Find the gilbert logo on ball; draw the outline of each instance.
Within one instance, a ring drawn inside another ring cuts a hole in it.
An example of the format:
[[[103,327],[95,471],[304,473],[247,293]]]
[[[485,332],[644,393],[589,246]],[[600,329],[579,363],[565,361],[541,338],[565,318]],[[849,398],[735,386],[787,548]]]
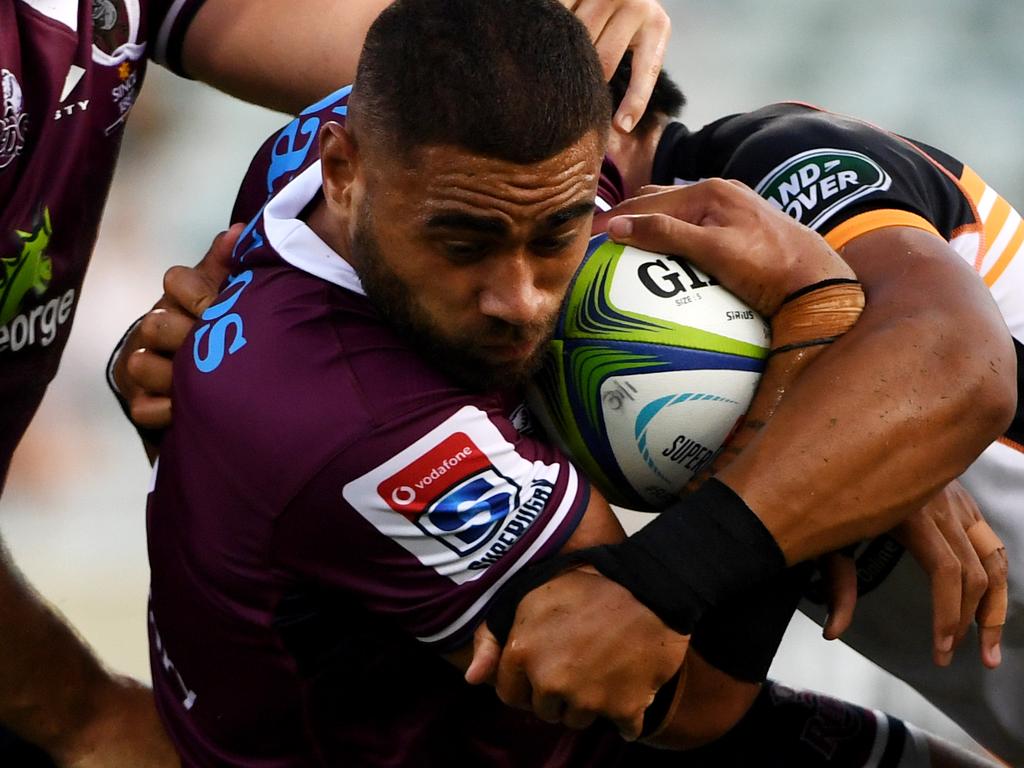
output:
[[[657,510],[672,502],[691,477],[713,460],[748,408],[763,369],[770,344],[769,328],[761,317],[713,279],[681,259],[620,245],[600,236],[592,241],[588,254],[570,286],[557,327],[541,369],[531,386],[530,403],[540,422],[612,503],[635,509]]]

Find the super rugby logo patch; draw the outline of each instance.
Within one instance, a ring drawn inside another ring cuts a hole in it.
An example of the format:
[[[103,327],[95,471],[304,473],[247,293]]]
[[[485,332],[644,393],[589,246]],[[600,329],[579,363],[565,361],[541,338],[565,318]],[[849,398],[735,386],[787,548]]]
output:
[[[456,432],[408,466],[378,485],[378,494],[393,509],[429,535],[435,537],[460,555],[472,552],[519,503],[520,488],[513,480],[497,472],[486,455],[465,432]]]
[[[414,555],[421,563],[460,584],[477,578],[490,566],[510,552],[546,510],[552,498],[559,470],[558,466],[527,460],[514,449],[482,410],[468,405],[408,448],[344,487],[343,498],[377,529]]]
[[[863,154],[851,151],[830,148],[810,150],[790,158],[775,168],[756,186],[755,191],[776,207],[811,229],[815,229],[840,210],[871,193],[889,189],[892,179],[874,160]]]

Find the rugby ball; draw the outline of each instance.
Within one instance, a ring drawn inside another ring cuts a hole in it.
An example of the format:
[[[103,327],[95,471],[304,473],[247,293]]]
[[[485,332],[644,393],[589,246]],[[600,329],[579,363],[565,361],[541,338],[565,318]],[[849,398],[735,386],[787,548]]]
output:
[[[539,371],[528,388],[528,405],[550,437],[559,444],[611,503],[632,509],[655,511],[673,502],[692,476],[710,463],[728,440],[750,405],[768,354],[771,330],[762,317],[707,275],[680,258],[616,244],[602,234],[591,241],[586,257],[569,287],[556,328]]]

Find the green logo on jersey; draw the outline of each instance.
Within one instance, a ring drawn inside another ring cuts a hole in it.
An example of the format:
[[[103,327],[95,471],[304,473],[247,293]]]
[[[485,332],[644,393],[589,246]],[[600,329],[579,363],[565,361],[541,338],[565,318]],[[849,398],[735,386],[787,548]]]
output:
[[[17,256],[0,258],[2,269],[0,273],[0,325],[5,325],[16,316],[26,295],[31,290],[39,297],[48,289],[52,275],[52,261],[46,252],[52,232],[52,228],[48,209],[44,208],[38,222],[31,232],[15,231],[21,246],[20,252]]]
[[[873,192],[888,189],[892,179],[874,160],[860,153],[837,149],[818,149],[804,152],[788,159],[773,170],[756,186],[755,191],[781,210],[812,229],[816,229],[839,210]]]

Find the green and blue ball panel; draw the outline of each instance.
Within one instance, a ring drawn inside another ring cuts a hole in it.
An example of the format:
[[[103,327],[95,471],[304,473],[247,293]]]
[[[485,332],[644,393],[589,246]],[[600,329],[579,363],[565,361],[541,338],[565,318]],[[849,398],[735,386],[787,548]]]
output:
[[[747,411],[764,366],[770,342],[769,328],[760,316],[705,274],[680,259],[616,244],[602,236],[595,238],[568,291],[556,331],[530,393],[530,405],[542,424],[612,503],[636,509],[658,510],[675,500],[690,478],[712,460]]]

